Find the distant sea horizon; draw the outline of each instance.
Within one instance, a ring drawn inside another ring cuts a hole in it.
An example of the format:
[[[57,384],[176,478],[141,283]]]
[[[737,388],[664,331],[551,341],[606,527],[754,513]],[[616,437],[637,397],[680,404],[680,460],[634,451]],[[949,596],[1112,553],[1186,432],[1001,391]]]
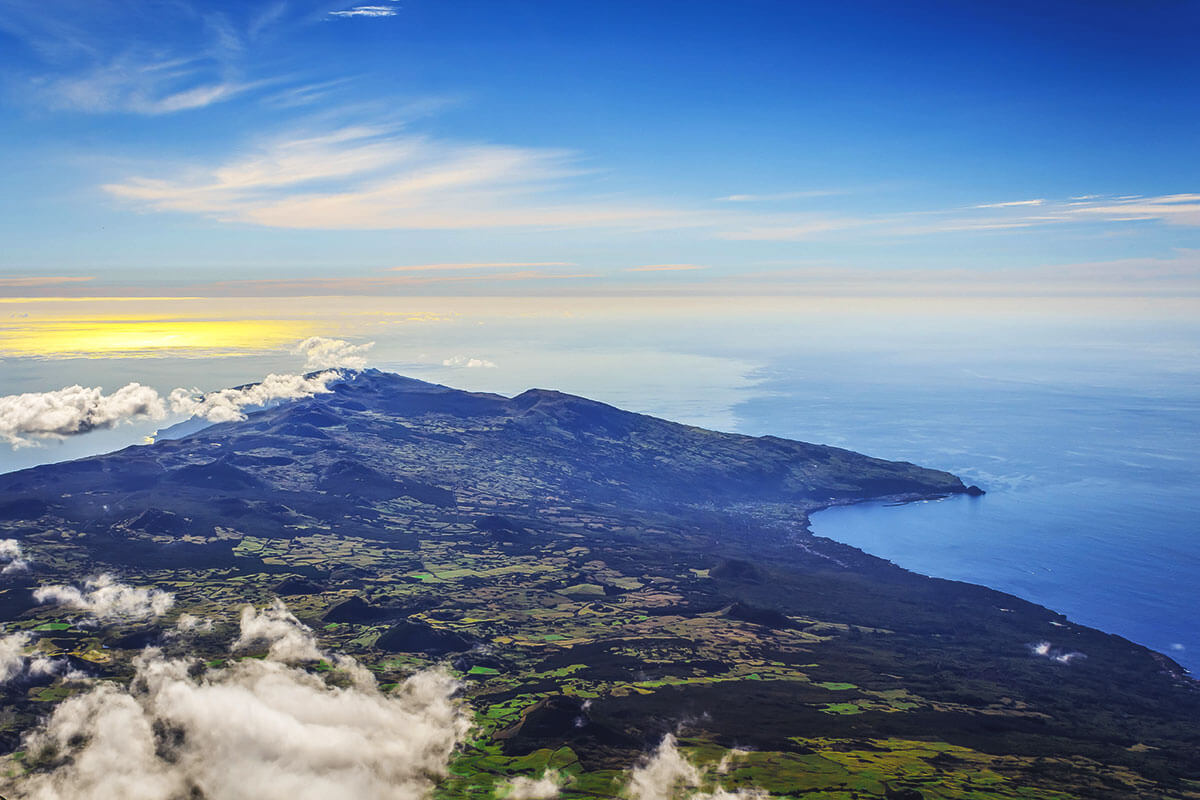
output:
[[[946,470],[987,490],[987,495],[902,504],[875,502],[835,507],[811,515],[811,531],[923,574],[984,585],[1051,608],[1075,622],[1119,635],[1163,653],[1200,677],[1200,521],[1200,401],[1190,376],[1149,385],[1104,386],[1066,381],[1017,381],[962,375],[951,386],[926,373],[924,382],[907,380],[871,391],[860,383],[805,377],[784,365],[771,369],[759,388],[770,390],[738,407],[744,429],[846,447],[881,458],[899,459]]]
[[[630,299],[402,300],[378,298],[372,308],[420,321],[362,327],[385,313],[330,318],[327,325],[358,341],[373,339],[372,366],[455,387],[513,395],[532,387],[556,389],[689,424],[753,435],[776,435],[947,470],[987,490],[986,497],[892,507],[867,503],[814,514],[813,531],[927,575],[979,583],[1046,606],[1074,620],[1159,650],[1200,675],[1200,521],[1200,328],[1194,302],[1175,300],[1026,300],[771,298],[734,304],[718,299]],[[6,393],[54,389],[72,382],[116,388],[126,381],[138,380],[165,392],[178,385],[210,390],[251,382],[270,372],[294,372],[301,364],[284,348],[229,357],[64,359],[11,358],[4,362]],[[145,421],[60,442],[0,452],[0,472],[119,449],[176,420]]]

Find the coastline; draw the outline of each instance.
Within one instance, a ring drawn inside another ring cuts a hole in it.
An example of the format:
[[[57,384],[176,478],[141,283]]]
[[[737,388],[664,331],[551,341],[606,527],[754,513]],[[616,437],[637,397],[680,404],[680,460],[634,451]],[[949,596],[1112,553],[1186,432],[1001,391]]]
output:
[[[1153,647],[1097,625],[1076,622],[1064,613],[1037,601],[983,582],[943,576],[924,572],[859,546],[815,531],[812,517],[822,512],[853,507],[891,509],[961,498],[976,499],[980,496],[965,491],[959,492],[924,494],[907,493],[860,499],[838,499],[804,511],[802,526],[805,534],[811,539],[849,550],[883,562],[908,574],[921,578],[982,589],[1034,606],[1062,619],[1067,624],[1117,638],[1146,653],[1160,663],[1164,672],[1175,679],[1200,689],[1200,674],[1196,674],[1166,653]]]

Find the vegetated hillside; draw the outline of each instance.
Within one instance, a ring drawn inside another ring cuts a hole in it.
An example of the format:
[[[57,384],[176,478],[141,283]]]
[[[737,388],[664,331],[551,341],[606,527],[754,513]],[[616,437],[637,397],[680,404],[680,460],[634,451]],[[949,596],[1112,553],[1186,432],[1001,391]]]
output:
[[[968,492],[954,475],[823,446],[711,432],[540,389],[511,398],[459,391],[369,370],[332,385],[335,391],[152,445],[0,477],[0,537],[18,538],[37,568],[0,583],[0,616],[12,628],[43,628],[43,650],[66,655],[95,674],[126,676],[136,650],[157,637],[183,611],[215,620],[214,632],[189,643],[205,659],[221,654],[241,605],[280,597],[332,647],[351,653],[391,681],[417,665],[446,660],[465,678],[478,733],[460,757],[442,795],[477,795],[505,774],[535,771],[550,761],[577,776],[572,790],[591,796],[617,793],[614,774],[667,731],[679,730],[686,751],[700,755],[751,746],[729,781],[791,796],[819,790],[833,797],[979,797],[1090,797],[1194,796],[1200,773],[1200,694],[1173,661],[1121,639],[1073,624],[1051,611],[984,588],[914,575],[859,551],[809,534],[806,513],[825,505],[882,496],[931,497]],[[174,593],[176,608],[155,624],[84,627],[31,600],[35,585],[79,580],[102,571]],[[9,749],[41,709],[70,691],[51,678],[4,687],[14,712],[3,724]]]

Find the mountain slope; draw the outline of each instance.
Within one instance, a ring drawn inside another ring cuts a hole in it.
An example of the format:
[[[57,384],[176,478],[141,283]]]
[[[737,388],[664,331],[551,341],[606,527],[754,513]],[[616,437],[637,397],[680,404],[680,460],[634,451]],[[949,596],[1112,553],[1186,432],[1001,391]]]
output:
[[[926,578],[808,532],[806,513],[826,505],[881,496],[930,497],[969,492],[954,475],[817,445],[711,432],[540,389],[511,398],[464,392],[369,370],[331,385],[334,391],[147,447],[0,476],[0,537],[15,537],[36,562],[36,571],[1,584],[0,615],[18,628],[68,624],[41,640],[47,652],[69,654],[103,675],[127,676],[129,658],[182,610],[214,620],[214,634],[193,644],[208,659],[232,629],[238,606],[279,596],[331,646],[352,654],[393,680],[415,665],[448,660],[469,684],[466,693],[477,711],[477,734],[442,794],[485,795],[498,777],[560,755],[592,796],[614,793],[611,774],[668,731],[679,730],[687,748],[754,747],[740,779],[779,794],[855,791],[859,797],[966,797],[982,780],[993,797],[1193,797],[1200,774],[1200,693],[1169,659],[1021,600],[980,587]],[[83,627],[33,603],[30,592],[39,583],[75,581],[103,570],[174,593],[177,609],[156,625]],[[49,684],[7,686],[16,713],[5,726],[12,747]]]

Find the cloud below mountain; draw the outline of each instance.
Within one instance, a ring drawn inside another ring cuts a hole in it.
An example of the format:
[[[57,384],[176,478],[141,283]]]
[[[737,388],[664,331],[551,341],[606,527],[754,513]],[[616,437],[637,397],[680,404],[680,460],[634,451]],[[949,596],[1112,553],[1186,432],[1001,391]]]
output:
[[[82,588],[69,585],[49,585],[40,587],[32,593],[37,603],[54,603],[85,612],[94,622],[103,623],[148,619],[164,614],[174,603],[174,596],[170,593],[155,588],[135,587],[116,581],[111,575],[103,574],[87,579]]]
[[[453,699],[456,683],[440,670],[419,671],[390,693],[381,692],[373,682],[342,687],[327,684],[321,677],[274,660],[248,659],[198,673],[194,660],[166,658],[160,650],[148,649],[135,660],[136,676],[127,688],[106,681],[61,703],[47,721],[26,739],[27,764],[53,764],[53,768],[0,782],[0,787],[14,800],[62,800],[85,797],[120,797],[129,800],[160,800],[183,797],[230,800],[252,796],[261,800],[326,800],[351,796],[357,800],[415,800],[426,797],[435,779],[445,773],[450,755],[469,729],[468,717]]]
[[[325,370],[317,374],[309,375],[271,373],[258,383],[206,393],[177,387],[165,399],[156,389],[134,382],[106,395],[101,387],[71,386],[57,390],[0,397],[0,439],[15,447],[31,446],[41,439],[60,439],[139,420],[163,420],[171,414],[202,418],[214,423],[245,420],[245,408],[262,406],[279,401],[304,398],[330,391],[328,384],[340,377],[339,369],[359,370],[366,366],[365,354],[375,343],[354,344],[337,338],[311,337],[299,343],[292,352],[305,357],[307,369]],[[472,366],[489,366],[489,361]]]

